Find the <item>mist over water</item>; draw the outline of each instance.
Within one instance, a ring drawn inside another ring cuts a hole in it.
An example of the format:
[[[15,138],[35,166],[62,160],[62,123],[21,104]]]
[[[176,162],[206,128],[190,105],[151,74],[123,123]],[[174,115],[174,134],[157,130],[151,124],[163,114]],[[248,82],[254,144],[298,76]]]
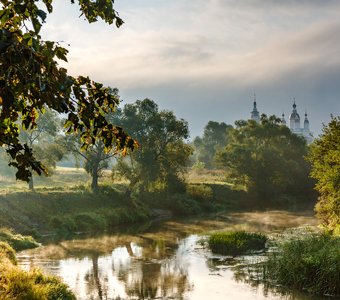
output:
[[[255,257],[249,256],[236,258],[214,255],[202,246],[200,241],[206,232],[213,230],[229,230],[240,229],[265,232],[273,234],[282,232],[286,228],[308,225],[313,226],[317,224],[315,218],[310,214],[271,211],[269,212],[253,212],[225,214],[202,220],[193,219],[189,220],[174,220],[153,224],[139,230],[131,228],[132,234],[120,232],[51,243],[37,249],[26,251],[19,254],[19,264],[26,269],[38,266],[48,273],[60,276],[72,289],[79,299],[255,299],[321,299],[294,292],[268,290],[261,284],[249,284],[248,279],[241,274],[239,267]],[[130,229],[125,228],[125,232]]]

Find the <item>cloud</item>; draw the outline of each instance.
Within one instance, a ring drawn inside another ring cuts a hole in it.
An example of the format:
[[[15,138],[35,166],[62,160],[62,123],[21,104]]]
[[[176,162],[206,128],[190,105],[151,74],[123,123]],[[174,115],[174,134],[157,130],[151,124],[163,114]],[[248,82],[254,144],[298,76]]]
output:
[[[247,117],[253,91],[258,92],[263,111],[278,114],[290,112],[291,100],[295,95],[301,108],[311,109],[311,126],[327,119],[330,113],[339,113],[340,88],[337,79],[340,75],[340,38],[340,0],[288,0],[284,1],[270,0],[198,0],[148,1],[130,0],[115,3],[120,14],[126,22],[119,30],[99,22],[89,25],[80,18],[77,6],[67,7],[59,0],[54,14],[50,15],[43,33],[46,38],[65,41],[65,45],[70,44],[69,62],[66,66],[73,75],[89,75],[94,79],[119,88],[124,99],[131,102],[138,98],[149,97],[159,102],[163,108],[173,109],[182,117],[188,119],[196,131],[210,120],[224,120],[231,123],[236,119]]]

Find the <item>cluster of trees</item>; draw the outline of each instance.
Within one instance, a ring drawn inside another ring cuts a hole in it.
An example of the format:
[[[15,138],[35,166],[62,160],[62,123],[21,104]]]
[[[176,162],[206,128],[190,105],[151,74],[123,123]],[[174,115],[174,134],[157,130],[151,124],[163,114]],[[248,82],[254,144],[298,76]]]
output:
[[[312,182],[308,177],[310,169],[309,165],[304,158],[308,150],[306,143],[304,139],[292,133],[287,127],[282,125],[280,119],[274,116],[267,117],[266,115],[262,115],[259,123],[252,120],[244,121],[245,120],[236,121],[234,127],[230,125],[210,121],[205,127],[203,137],[197,137],[194,141],[197,161],[204,164],[208,168],[219,168],[225,169],[228,180],[238,185],[242,186],[257,198],[264,202],[281,195],[306,195],[306,191],[312,191]]]
[[[282,125],[280,119],[273,116],[262,115],[259,124],[253,120],[243,121],[237,121],[234,128],[230,131],[228,144],[223,150],[218,152],[217,159],[219,165],[225,168],[229,177],[235,181],[244,185],[246,189],[263,201],[273,200],[277,196],[286,194],[295,195],[301,195],[312,189],[311,181],[308,177],[310,169],[308,164],[303,157],[307,154],[307,148],[306,141],[302,138],[292,133],[288,127]]]
[[[311,176],[317,180],[316,189],[320,195],[316,208],[317,215],[326,229],[335,233],[340,234],[340,116],[336,117],[333,117],[328,125],[324,126],[322,135],[314,141],[310,148],[308,159],[312,164]]]

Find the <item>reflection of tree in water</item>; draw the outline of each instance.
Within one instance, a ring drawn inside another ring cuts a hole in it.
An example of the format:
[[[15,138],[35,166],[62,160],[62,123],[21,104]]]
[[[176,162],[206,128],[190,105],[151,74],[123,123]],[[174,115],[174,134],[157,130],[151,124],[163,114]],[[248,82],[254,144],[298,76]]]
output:
[[[133,250],[131,246],[126,248],[130,258],[135,256],[136,260],[128,260],[126,265],[119,264],[119,265],[112,264],[118,274],[119,279],[124,282],[126,294],[131,298],[144,299],[153,299],[157,297],[171,297],[177,299],[183,299],[185,292],[191,289],[191,287],[188,281],[188,275],[185,266],[181,266],[181,262],[173,256],[174,249],[172,249],[172,256],[169,255],[169,249],[163,241],[147,241],[146,245],[143,245],[142,252],[139,257],[136,253],[131,253]]]
[[[107,288],[105,283],[108,281],[107,275],[104,275],[100,273],[100,269],[98,265],[98,261],[99,257],[98,255],[94,255],[91,257],[92,263],[92,269],[87,272],[85,276],[85,280],[88,282],[87,286],[88,290],[88,294],[92,295],[96,294],[98,295],[98,299],[107,299]]]
[[[138,299],[153,299],[157,297],[171,297],[177,299],[183,299],[184,293],[191,288],[188,282],[187,272],[179,268],[177,268],[168,261],[162,261],[164,262],[146,263],[141,263],[139,272],[131,273],[126,283],[126,293],[131,297],[138,297]]]

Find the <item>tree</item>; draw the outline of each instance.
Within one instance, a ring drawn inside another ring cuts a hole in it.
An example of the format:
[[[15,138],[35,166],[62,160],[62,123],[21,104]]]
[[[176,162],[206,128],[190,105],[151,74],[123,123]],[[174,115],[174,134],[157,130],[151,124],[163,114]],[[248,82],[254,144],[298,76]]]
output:
[[[121,128],[108,123],[104,116],[114,111],[119,99],[101,84],[83,76],[73,77],[67,74],[67,70],[58,66],[58,60],[67,61],[67,50],[54,41],[43,41],[39,33],[48,13],[53,12],[52,0],[16,0],[12,1],[1,0],[0,5],[0,146],[5,148],[11,159],[10,165],[17,168],[16,178],[29,181],[33,170],[39,174],[46,171],[41,162],[37,161],[31,147],[26,143],[22,143],[19,138],[19,128],[20,124],[24,129],[36,129],[38,112],[44,113],[46,107],[55,111],[66,115],[65,127],[67,128],[67,133],[80,133],[83,149],[101,140],[106,151],[114,148],[116,152],[134,148],[136,144]],[[119,28],[123,22],[113,7],[113,1],[97,1],[79,0],[81,14],[90,22],[95,22],[100,18],[110,24],[114,22]]]
[[[227,124],[223,122],[219,123],[214,121],[209,121],[207,125],[205,126],[203,136],[202,138],[196,137],[194,141],[195,150],[197,151],[197,157],[198,161],[203,162],[206,168],[214,168],[214,159],[216,152],[226,146],[228,142],[228,133],[232,126]]]
[[[94,145],[90,145],[86,150],[81,150],[81,141],[79,136],[74,135],[70,136],[66,136],[63,141],[63,144],[67,152],[74,154],[76,156],[80,156],[84,161],[84,167],[86,172],[90,174],[92,179],[91,184],[91,191],[98,191],[98,181],[102,174],[103,170],[108,169],[108,163],[110,158],[111,158],[118,154],[112,150],[106,153],[104,145],[101,141],[96,142]]]
[[[19,140],[25,143],[32,149],[33,149],[36,156],[44,165],[47,169],[50,175],[51,169],[56,167],[56,162],[60,161],[63,157],[65,151],[59,144],[57,140],[60,135],[62,129],[61,125],[61,121],[57,113],[48,109],[47,108],[44,114],[40,114],[37,118],[36,125],[33,129],[25,130],[20,130]],[[29,187],[32,191],[34,189],[33,174],[32,174],[29,181]]]
[[[315,208],[319,219],[321,220],[322,225],[330,231],[340,233],[340,117],[332,117],[332,118],[329,124],[323,127],[323,133],[311,145],[309,154],[307,158],[312,164],[311,176],[317,180],[315,188],[320,194],[319,200]]]
[[[178,120],[173,112],[164,110],[159,111],[157,104],[154,101],[147,99],[137,101],[133,104],[129,104],[125,105],[119,117],[120,123],[133,138],[137,140],[140,146],[138,150],[130,154],[129,158],[119,160],[116,169],[130,180],[130,190],[138,185],[138,189],[142,192],[157,188],[169,191],[175,191],[182,187],[183,179],[181,176],[185,170],[188,159],[192,152],[191,147],[186,144],[184,140],[188,138],[189,134],[187,122],[182,119]]]
[[[305,161],[304,156],[307,152],[306,140],[294,134],[285,126],[281,125],[280,119],[273,116],[262,115],[260,124],[252,120],[235,122],[236,127],[230,131],[229,142],[226,148],[217,154],[217,159],[220,165],[226,168],[230,177],[237,182],[245,185],[248,191],[254,193],[257,197],[263,201],[272,201],[276,196],[284,194],[297,195],[304,195],[309,188],[311,182],[308,180],[309,166]]]

